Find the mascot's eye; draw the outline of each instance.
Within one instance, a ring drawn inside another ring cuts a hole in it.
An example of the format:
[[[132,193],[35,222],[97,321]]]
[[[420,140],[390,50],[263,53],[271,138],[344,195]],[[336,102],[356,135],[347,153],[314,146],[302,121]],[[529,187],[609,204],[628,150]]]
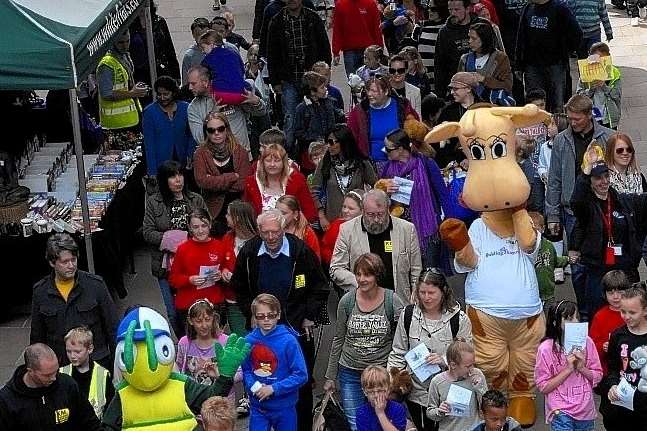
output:
[[[475,143],[475,144],[470,145],[470,151],[473,159],[476,160],[485,160],[486,158],[484,148],[480,145]]]
[[[505,141],[504,141],[500,138],[495,138],[492,145],[491,146],[491,150],[492,158],[496,159],[507,156],[507,147]]]
[[[122,339],[117,345],[115,353],[115,358],[118,368],[123,372],[127,371],[126,363],[124,355],[125,342]],[[137,350],[135,346],[133,346],[133,365],[136,361],[137,355]]]
[[[171,338],[165,335],[155,338],[155,346],[156,354],[158,359],[161,364],[167,365],[171,363],[175,360],[175,348]]]

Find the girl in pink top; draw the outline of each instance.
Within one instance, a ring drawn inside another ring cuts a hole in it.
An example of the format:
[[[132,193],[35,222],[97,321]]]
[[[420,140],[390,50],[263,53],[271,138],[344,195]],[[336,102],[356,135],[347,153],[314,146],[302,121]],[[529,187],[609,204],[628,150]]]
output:
[[[591,338],[587,337],[585,349],[573,348],[569,353],[563,350],[565,322],[579,322],[577,305],[570,301],[562,301],[549,307],[546,326],[546,335],[538,349],[535,368],[535,379],[537,387],[545,396],[546,421],[550,423],[551,431],[564,431],[568,430],[589,431],[594,430],[594,420],[597,414],[593,396],[593,389],[602,379],[602,369],[596,347]]]
[[[221,331],[220,324],[220,318],[214,306],[206,299],[200,299],[192,304],[188,310],[186,335],[179,340],[176,357],[176,365],[178,371],[191,377],[200,384],[210,385],[218,378],[219,374],[214,346],[216,342],[224,347],[229,337]],[[234,382],[242,381],[242,372],[239,368],[234,378]],[[233,387],[228,397],[235,403],[235,391]]]

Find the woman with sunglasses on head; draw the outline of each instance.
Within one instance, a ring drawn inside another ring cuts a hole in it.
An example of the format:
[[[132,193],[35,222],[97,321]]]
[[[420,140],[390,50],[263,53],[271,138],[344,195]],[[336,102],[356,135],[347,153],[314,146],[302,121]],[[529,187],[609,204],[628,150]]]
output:
[[[302,172],[306,175],[314,171],[316,167],[308,158],[308,149],[311,142],[324,139],[327,133],[336,123],[345,121],[344,112],[334,107],[333,101],[328,96],[328,79],[324,76],[312,71],[308,71],[303,76],[303,101],[296,108],[294,122],[296,140],[298,147],[298,158]]]
[[[460,338],[470,343],[472,339],[472,329],[470,321],[466,314],[460,309],[460,305],[454,297],[453,292],[446,279],[439,269],[430,268],[423,271],[412,293],[412,299],[414,303],[405,307],[400,316],[399,323],[394,336],[392,350],[389,356],[387,368],[404,369],[408,367],[404,357],[407,352],[421,343],[425,344],[430,353],[425,360],[429,364],[434,364],[440,367],[438,372],[447,368],[444,358],[447,349],[453,340]],[[412,373],[413,388],[407,397],[406,403],[414,423],[419,431],[434,431],[434,423],[425,416],[428,403],[428,391],[431,375],[426,381],[421,381]]]
[[[402,49],[399,55],[406,59],[407,63],[407,72],[405,78],[406,82],[413,85],[419,89],[422,97],[423,98],[431,93],[431,82],[421,56],[417,49],[413,46],[407,46]]]
[[[145,205],[145,211],[142,229],[144,241],[152,247],[151,254],[151,269],[153,276],[157,278],[169,321],[176,333],[180,333],[184,330],[178,327],[173,293],[167,278],[171,260],[179,244],[187,238],[189,214],[196,209],[207,209],[204,200],[199,194],[189,191],[186,186],[182,166],[179,162],[170,160],[163,163],[157,170],[157,182],[159,191],[147,197]]]
[[[225,251],[221,242],[210,236],[212,220],[208,212],[202,209],[196,209],[189,215],[189,237],[187,241],[179,245],[169,273],[169,283],[177,291],[175,301],[179,327],[184,328],[186,323],[187,313],[190,306],[199,299],[207,299],[216,306],[223,304],[227,298],[233,299],[233,295],[226,285],[231,278],[234,266],[234,262],[225,259]]]
[[[247,152],[237,141],[231,130],[228,120],[224,114],[217,112],[212,112],[205,117],[204,126],[206,138],[194,154],[194,169],[196,182],[200,188],[214,222],[214,235],[221,236],[227,231],[226,214],[226,209],[229,203],[241,197],[244,190],[245,180],[251,171]]]
[[[447,213],[449,206],[449,192],[439,168],[435,161],[413,149],[411,140],[403,129],[396,129],[389,132],[385,138],[385,150],[389,160],[380,174],[381,182],[386,184],[386,193],[392,196],[400,190],[393,177],[398,177],[413,181],[408,205],[401,204],[404,211],[399,217],[413,223],[416,229],[420,245],[423,266],[441,266],[440,258],[441,242],[438,233],[438,228],[441,222],[441,214],[444,210],[446,216],[452,216]],[[447,262],[445,266],[449,269],[449,262]]]
[[[398,54],[391,57],[389,63],[389,72],[391,88],[400,97],[408,100],[413,108],[420,117],[421,114],[421,90],[414,85],[406,81],[406,78],[408,70],[408,64],[406,58]]]
[[[340,216],[346,193],[352,190],[370,188],[378,180],[375,170],[365,155],[360,152],[352,132],[346,125],[338,124],[328,133],[326,141],[328,149],[316,170],[310,188],[318,213],[320,225],[324,231],[328,230],[330,223]]]
[[[384,138],[388,132],[394,129],[403,127],[405,122],[410,119],[419,120],[419,115],[412,107],[410,101],[399,97],[392,92],[389,78],[381,75],[376,75],[367,80],[365,87],[365,98],[349,113],[348,126],[356,141],[361,154],[368,157],[372,162],[380,167],[388,160],[384,150]]]
[[[614,133],[608,138],[605,156],[606,162],[609,168],[609,178],[611,186],[619,193],[637,194],[642,193],[647,191],[647,183],[639,168],[635,154],[635,150],[631,138],[627,135],[623,133]]]

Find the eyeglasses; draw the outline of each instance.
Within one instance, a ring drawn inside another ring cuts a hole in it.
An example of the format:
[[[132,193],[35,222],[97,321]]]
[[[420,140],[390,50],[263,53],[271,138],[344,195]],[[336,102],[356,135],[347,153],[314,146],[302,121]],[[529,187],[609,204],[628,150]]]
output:
[[[214,127],[207,127],[206,130],[208,134],[213,134],[216,132],[220,133],[224,133],[227,128],[225,125],[224,125],[213,128]]]
[[[326,141],[327,145],[332,146],[338,143],[339,143],[339,141],[332,139],[327,139]]]
[[[388,154],[389,154],[394,151],[398,149],[399,147],[390,148],[385,146],[384,149],[384,151]]]
[[[374,219],[376,218],[380,218],[384,217],[387,213],[386,209],[385,211],[372,213],[368,212],[364,212],[364,216],[370,218]]]
[[[257,321],[271,320],[276,319],[278,315],[277,313],[273,313],[261,314],[259,313],[254,316]]]
[[[389,68],[389,73],[393,75],[398,74],[403,74],[406,72],[406,68]]]
[[[462,89],[469,88],[467,87],[456,87],[450,86],[448,87],[450,91],[451,92],[455,92]]]
[[[629,154],[633,154],[634,150],[633,148],[627,147],[620,147],[615,149],[615,153],[617,154],[621,154],[625,153]]]

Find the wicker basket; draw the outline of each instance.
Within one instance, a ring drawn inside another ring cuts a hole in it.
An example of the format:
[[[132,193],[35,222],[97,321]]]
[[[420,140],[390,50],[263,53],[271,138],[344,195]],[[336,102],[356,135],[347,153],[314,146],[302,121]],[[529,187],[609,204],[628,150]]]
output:
[[[0,223],[6,224],[11,222],[19,223],[21,219],[25,217],[29,210],[29,205],[27,200],[4,206],[0,206]]]

